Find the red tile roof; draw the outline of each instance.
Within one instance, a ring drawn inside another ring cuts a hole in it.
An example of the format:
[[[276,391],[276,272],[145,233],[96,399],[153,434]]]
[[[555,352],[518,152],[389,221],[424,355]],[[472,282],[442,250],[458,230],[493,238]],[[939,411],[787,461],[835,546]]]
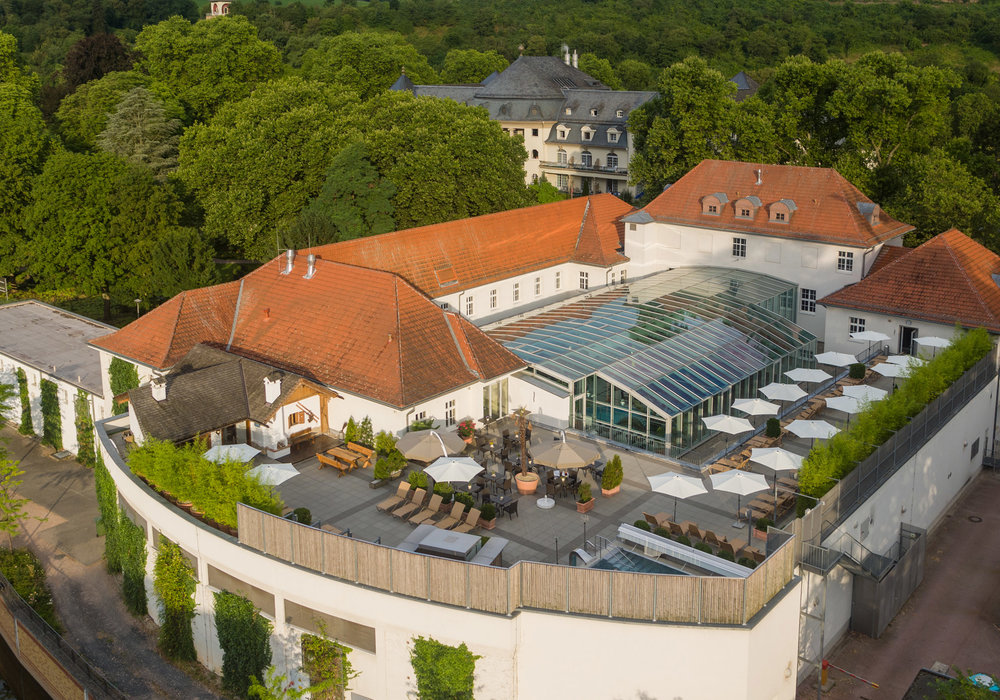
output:
[[[870,275],[907,254],[913,249],[900,246],[885,245],[881,249],[872,267],[867,274]]]
[[[910,250],[874,270],[858,283],[844,288],[820,300],[820,304],[921,319],[946,324],[958,323],[966,327],[984,327],[993,332],[1000,332],[1000,288],[992,276],[1000,273],[1000,257],[956,229],[951,229]]]
[[[896,221],[881,211],[879,224],[873,227],[858,208],[859,203],[874,204],[834,169],[708,160],[704,160],[646,206],[643,211],[658,221],[844,245],[869,247],[906,233],[915,227]],[[739,199],[756,195],[761,205],[751,220],[737,218],[733,204]],[[769,221],[768,206],[781,200],[791,200],[795,206],[786,223]],[[702,214],[703,197],[717,193],[725,194],[729,201],[720,208],[719,215]],[[760,185],[756,185],[758,169],[762,171]]]
[[[283,275],[284,256],[274,259],[237,282],[181,294],[123,329],[92,343],[98,347],[164,370],[169,367],[200,341],[226,348],[232,332],[231,352],[288,370],[343,391],[364,396],[399,407],[409,406],[480,379],[488,380],[521,368],[526,364],[460,316],[446,311],[395,274],[318,259],[314,278],[305,280],[306,258],[299,255],[290,275]]]
[[[432,298],[567,262],[609,266],[628,260],[617,250],[621,247],[618,220],[632,208],[611,194],[601,194],[399,231],[317,247],[311,251],[322,258],[396,273]]]

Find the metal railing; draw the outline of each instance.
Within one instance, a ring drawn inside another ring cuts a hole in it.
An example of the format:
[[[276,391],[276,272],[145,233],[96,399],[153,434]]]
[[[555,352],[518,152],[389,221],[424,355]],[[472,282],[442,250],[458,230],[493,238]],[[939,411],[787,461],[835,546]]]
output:
[[[541,161],[540,166],[547,168],[554,168],[572,170],[578,170],[588,172],[595,172],[605,174],[619,175],[624,177],[628,175],[628,169],[623,167],[613,166],[589,165],[585,165],[581,163],[564,163],[545,161]]]

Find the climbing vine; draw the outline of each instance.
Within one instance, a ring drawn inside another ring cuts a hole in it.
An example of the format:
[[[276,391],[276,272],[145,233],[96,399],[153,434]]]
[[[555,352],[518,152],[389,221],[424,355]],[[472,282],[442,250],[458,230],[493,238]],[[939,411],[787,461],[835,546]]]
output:
[[[22,368],[18,368],[16,373],[18,382],[20,403],[21,403],[21,419],[19,429],[20,434],[29,435],[34,433],[26,373]]]
[[[100,515],[99,524],[105,535],[105,559],[109,573],[117,573],[121,572],[120,550],[118,546],[118,516],[117,491],[113,480],[104,464],[102,453],[98,452],[95,469],[95,489]]]
[[[413,639],[413,648],[411,652],[411,662],[416,678],[418,696],[423,699],[460,700],[473,700],[475,663],[481,657],[471,653],[464,643],[456,647],[450,646],[433,639],[420,636]]]
[[[197,587],[193,569],[179,546],[161,536],[159,551],[154,569],[154,587],[159,598],[160,626],[158,641],[161,651],[169,658],[184,661],[195,661],[196,657],[191,623],[195,614],[195,605],[194,594]]]
[[[40,385],[40,400],[43,426],[42,435],[42,442],[49,445],[58,450],[62,450],[62,428],[61,411],[59,399],[58,386],[53,382],[42,378]]]
[[[123,595],[127,609],[135,615],[144,615],[148,613],[148,604],[145,587],[146,543],[144,530],[132,522],[123,511],[120,511],[117,528],[117,544],[123,577]]]
[[[90,412],[90,406],[87,393],[80,389],[74,401],[75,417],[75,424],[78,444],[77,459],[83,465],[94,468],[96,463],[94,440],[94,427]]]
[[[139,386],[138,370],[136,366],[115,356],[110,362],[109,371],[110,388],[113,397],[118,396],[130,390]],[[128,411],[127,404],[114,401],[112,408],[114,416]]]
[[[223,591],[214,594],[216,629],[219,643],[223,653],[222,684],[224,689],[241,697],[247,697],[252,678],[264,678],[271,661],[270,637],[272,629],[271,623],[261,616],[251,601],[242,596]]]
[[[312,685],[311,696],[314,700],[343,700],[349,687],[348,683],[359,674],[354,671],[348,656],[351,650],[324,635],[303,634],[301,639],[303,670],[309,677]]]

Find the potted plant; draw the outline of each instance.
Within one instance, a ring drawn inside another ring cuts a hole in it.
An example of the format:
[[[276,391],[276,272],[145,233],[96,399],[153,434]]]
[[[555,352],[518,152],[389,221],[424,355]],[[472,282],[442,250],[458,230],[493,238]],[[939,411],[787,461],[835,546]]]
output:
[[[623,469],[620,456],[616,454],[608,462],[603,473],[601,482],[602,494],[605,496],[610,496],[619,492],[623,477]]]
[[[458,423],[457,430],[458,435],[467,443],[470,444],[474,439],[475,421],[471,419],[467,419]]]
[[[440,509],[445,512],[450,511],[454,492],[452,486],[446,482],[439,482],[434,484],[433,493],[441,496],[442,498]]]
[[[765,432],[765,436],[769,438],[776,438],[781,436],[781,426],[779,418],[772,417],[767,420]]]
[[[496,506],[492,503],[485,503],[482,508],[480,515],[479,526],[487,530],[491,530],[495,528],[496,524]]]
[[[768,518],[764,517],[756,519],[753,530],[753,536],[762,539],[766,539],[768,527],[773,526],[774,522]]]
[[[528,461],[527,450],[527,433],[529,424],[528,417],[531,413],[526,409],[522,407],[513,412],[516,423],[520,444],[520,472],[515,475],[515,482],[519,493],[529,495],[534,493],[539,483],[538,475],[527,470]]]
[[[579,513],[587,513],[593,508],[596,501],[591,494],[591,485],[587,482],[582,482],[578,488],[576,508]]]

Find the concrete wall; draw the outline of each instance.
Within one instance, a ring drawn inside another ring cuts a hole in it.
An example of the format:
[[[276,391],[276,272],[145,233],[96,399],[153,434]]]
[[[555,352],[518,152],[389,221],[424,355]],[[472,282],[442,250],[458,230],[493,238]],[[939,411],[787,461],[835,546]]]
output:
[[[927,337],[934,336],[950,339],[955,334],[955,326],[901,317],[829,306],[825,315],[825,350],[855,354],[867,350],[868,346],[867,342],[850,339],[850,317],[865,318],[865,329],[884,333],[891,338],[881,344],[888,346],[892,354],[899,353],[900,347],[902,328],[909,327],[916,328],[917,337],[923,336]],[[932,356],[940,350],[915,344],[914,354]]]

